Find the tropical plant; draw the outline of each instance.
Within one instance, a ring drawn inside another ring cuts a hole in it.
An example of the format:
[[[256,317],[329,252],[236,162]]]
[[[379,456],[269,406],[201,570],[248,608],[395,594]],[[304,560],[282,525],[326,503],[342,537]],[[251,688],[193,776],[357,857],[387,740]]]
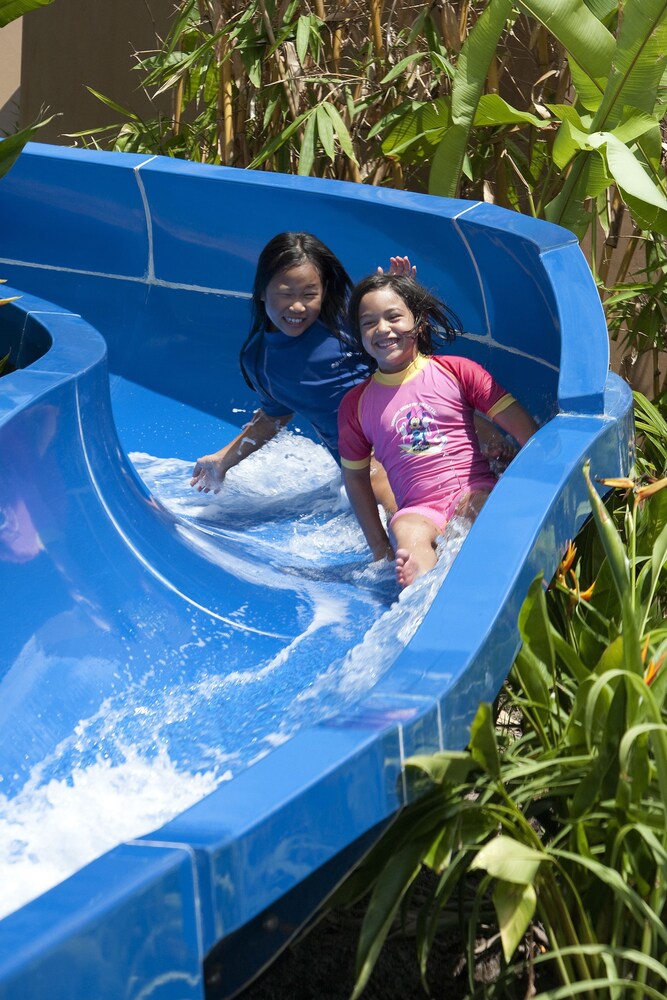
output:
[[[395,4],[290,0],[179,0],[168,37],[154,51],[136,54],[141,87],[155,100],[156,114],[148,119],[98,94],[119,116],[118,126],[77,133],[85,143],[109,144],[118,149],[181,156],[192,160],[360,181],[482,199],[563,224],[591,242],[590,261],[614,332],[634,352],[653,351],[654,370],[659,373],[665,344],[663,292],[667,206],[662,134],[665,100],[663,81],[667,56],[667,0],[498,0]],[[653,396],[661,389],[659,374],[654,376]],[[171,96],[170,113],[160,102]]]
[[[89,141],[111,143],[118,149],[179,155],[192,160],[378,183],[404,184],[397,160],[386,157],[369,129],[409,92],[425,97],[445,83],[453,70],[429,6],[414,2],[385,9],[379,1],[350,0],[344,5],[316,0],[312,6],[292,0],[279,3],[263,0],[242,4],[229,0],[181,0],[168,37],[156,52],[139,53],[137,65],[145,91],[157,101],[168,92],[172,98],[172,112],[145,119],[100,94],[96,95],[121,116],[119,126],[77,134]]]
[[[473,889],[467,912],[469,996],[510,996],[513,981],[527,972],[542,999],[582,995],[597,1000],[664,996],[667,992],[667,643],[667,488],[663,415],[645,399],[638,399],[638,410],[652,460],[636,478],[606,482],[616,490],[605,506],[584,469],[593,513],[592,523],[580,541],[585,554],[571,546],[548,593],[539,577],[532,585],[519,619],[523,644],[502,697],[503,717],[519,723],[519,736],[506,726],[495,728],[491,705],[479,706],[468,750],[411,759],[409,766],[416,798],[337,898],[355,899],[373,889],[360,939],[355,997],[361,995],[394,917],[406,903],[422,864],[439,876],[417,919],[417,950],[424,980],[430,951],[448,907],[461,908],[462,884]],[[496,922],[506,965],[493,985],[474,992],[476,928],[481,920]],[[538,930],[546,946],[517,952],[531,926]],[[594,576],[594,585],[583,587],[583,567]]]
[[[41,116],[39,120],[26,128],[17,131],[10,136],[0,141],[0,177],[7,173],[18,157],[25,144],[32,139],[39,128],[51,121],[53,117],[45,118]],[[32,10],[50,4],[54,0],[0,0],[0,28],[4,27],[11,22]]]
[[[667,473],[667,399],[664,395],[657,401],[656,405],[651,404],[642,393],[635,393],[635,424],[638,437],[637,466],[639,474],[651,477],[656,480]]]
[[[653,354],[653,394],[661,392],[660,356],[666,345],[663,302],[667,195],[663,158],[664,78],[667,55],[667,3],[663,0],[598,0],[594,3],[581,0],[489,0],[465,39],[454,68],[451,96],[439,101],[440,128],[422,128],[426,107],[404,107],[399,122],[385,118],[378,126],[387,155],[413,156],[415,148],[430,163],[429,190],[438,194],[482,197],[567,226],[581,238],[589,233],[591,266],[598,281],[612,329],[628,344],[634,355],[649,349]],[[534,52],[531,93],[516,85],[517,76],[525,75],[526,58],[516,72],[522,37]],[[617,276],[611,281],[615,247],[621,247]],[[624,215],[630,214],[629,233],[622,237]]]
[[[652,395],[657,399],[667,388],[667,374],[661,371],[661,354],[667,346],[667,309],[665,305],[667,289],[667,250],[664,239],[654,234],[637,234],[628,241],[615,282],[609,287],[605,307],[611,337],[629,348],[631,359],[635,360],[643,353],[650,352],[652,360]],[[630,261],[640,246],[644,264],[637,266],[632,280],[627,279]]]
[[[11,352],[7,352],[4,356],[0,356],[0,376],[6,373],[6,369],[9,371],[14,370],[10,362]],[[0,298],[0,307],[16,300],[20,296],[12,296],[10,297]],[[4,284],[6,279],[0,279],[0,284]]]

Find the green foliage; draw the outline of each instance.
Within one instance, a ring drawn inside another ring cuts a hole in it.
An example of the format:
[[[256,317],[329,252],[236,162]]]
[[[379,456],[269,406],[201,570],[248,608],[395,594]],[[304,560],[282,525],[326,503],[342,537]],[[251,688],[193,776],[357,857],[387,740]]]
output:
[[[357,871],[338,899],[357,898],[373,887],[359,946],[355,997],[360,997],[394,918],[408,899],[421,862],[439,877],[417,920],[417,949],[423,976],[444,912],[463,897],[463,883],[474,890],[467,907],[469,995],[514,996],[512,984],[530,968],[541,998],[582,995],[597,1000],[664,996],[667,992],[667,629],[667,485],[665,455],[665,415],[640,396],[636,410],[655,474],[619,481],[605,505],[584,469],[594,518],[578,540],[579,553],[571,546],[548,592],[536,578],[522,609],[519,623],[523,644],[502,697],[502,725],[495,726],[490,705],[481,705],[473,724],[468,751],[415,758],[407,763],[416,801],[406,808],[385,839]],[[474,992],[475,932],[478,920],[490,921],[491,905],[506,962],[494,986]],[[526,933],[538,924],[549,945],[541,954],[530,948]],[[584,570],[595,582],[584,590],[579,576]]]
[[[18,131],[0,142],[0,179],[12,167],[26,143],[32,139],[39,128],[51,121],[53,117],[43,118],[24,129]],[[14,20],[35,9],[50,4],[53,0],[0,0],[0,29]]]
[[[479,120],[476,113],[488,82],[489,69],[497,49],[516,16],[507,0],[491,0],[467,37],[456,65],[451,96],[451,125],[444,132],[432,161],[429,186],[432,192],[454,197],[462,187],[464,154],[473,142],[479,147],[491,140],[495,145],[496,185],[500,182],[498,165],[503,158],[516,175],[509,201],[570,228],[582,237],[597,216],[596,200],[614,185],[641,229],[667,234],[665,175],[661,165],[660,128],[663,113],[662,81],[667,58],[667,3],[663,0],[627,0],[613,32],[584,0],[525,0],[518,6],[560,46],[567,57],[556,74],[554,93],[563,92],[567,70],[575,89],[574,100],[564,102],[533,100],[541,121],[536,125],[526,118],[523,136],[517,144],[516,125],[500,115]],[[531,150],[541,142],[552,155],[542,157],[537,174]],[[605,6],[608,22],[610,5]]]
[[[27,13],[40,7],[46,6],[53,2],[53,0],[0,0],[0,28],[4,27],[12,21],[17,19]]]
[[[119,113],[119,124],[107,129],[89,129],[75,136],[93,144],[110,144],[117,149],[173,155],[197,161],[382,183],[390,177],[400,182],[393,159],[386,158],[369,133],[384,113],[399,105],[411,88],[422,94],[435,89],[452,69],[430,13],[419,4],[393,10],[384,20],[388,38],[391,15],[391,52],[385,51],[379,21],[381,5],[354,0],[343,9],[333,4],[315,3],[315,13],[306,12],[298,0],[278,5],[252,0],[249,5],[202,0],[184,0],[178,6],[170,32],[158,51],[138,54],[137,67],[144,89],[156,100],[170,94],[173,111],[146,120],[102,95],[95,95]]]
[[[638,454],[637,463],[640,474],[658,479],[667,471],[667,420],[664,416],[667,412],[667,399],[663,399],[653,406],[642,393],[635,393],[635,424],[638,437]]]
[[[591,240],[591,263],[615,335],[634,353],[654,352],[654,398],[662,391],[659,354],[665,349],[664,275],[667,197],[664,163],[665,70],[667,59],[667,0],[489,0],[435,5],[410,0],[401,5],[351,0],[342,6],[326,0],[270,2],[266,0],[179,0],[168,35],[154,51],[136,54],[140,87],[154,99],[155,114],[146,118],[100,94],[96,95],[118,114],[118,125],[76,133],[86,143],[135,152],[168,154],[196,161],[428,190],[435,194],[481,199],[558,223]]]
[[[0,178],[6,174],[14,164],[24,147],[26,143],[32,140],[39,129],[50,122],[54,116],[51,116],[46,118],[42,118],[28,127],[17,131],[10,136],[0,141]]]
[[[661,384],[660,353],[666,349],[667,311],[667,252],[664,239],[654,234],[645,234],[640,239],[637,235],[629,243],[624,256],[627,261],[630,254],[640,251],[643,258],[643,266],[639,265],[631,281],[625,279],[627,267],[622,267],[620,275],[608,289],[605,307],[611,338],[621,343],[635,357],[644,352],[650,352],[653,359],[653,397],[657,399],[667,386]]]
[[[12,367],[10,363],[10,356],[11,352],[9,352],[0,358],[0,377],[5,373],[5,370],[8,366],[12,371]],[[0,306],[16,300],[19,296],[13,296],[11,297],[0,298]],[[0,284],[4,284],[6,279],[0,279]]]

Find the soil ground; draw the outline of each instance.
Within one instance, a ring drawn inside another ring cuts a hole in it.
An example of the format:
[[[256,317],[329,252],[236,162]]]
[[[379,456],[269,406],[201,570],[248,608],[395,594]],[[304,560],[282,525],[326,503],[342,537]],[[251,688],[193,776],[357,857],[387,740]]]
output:
[[[353,989],[356,951],[365,903],[353,908],[329,912],[306,934],[286,949],[266,972],[237,996],[236,1000],[349,1000]],[[362,996],[362,1000],[425,1000],[429,997],[450,1000],[465,1000],[470,994],[463,940],[456,929],[441,932],[433,944],[427,972],[429,990],[425,990],[421,981],[414,935],[397,925],[393,929],[381,953],[372,976]],[[495,980],[500,968],[499,942],[493,937],[489,942],[478,940],[474,978],[477,985]],[[427,886],[431,873],[425,869],[418,881],[416,899]],[[416,912],[407,915],[409,923],[416,918]]]

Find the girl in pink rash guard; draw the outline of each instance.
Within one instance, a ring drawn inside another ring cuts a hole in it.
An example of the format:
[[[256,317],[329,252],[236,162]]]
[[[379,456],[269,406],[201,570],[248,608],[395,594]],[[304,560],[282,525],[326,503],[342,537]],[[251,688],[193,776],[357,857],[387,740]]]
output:
[[[338,414],[340,456],[347,495],[375,558],[395,558],[398,584],[405,587],[436,564],[436,539],[454,513],[474,519],[495,482],[475,432],[474,411],[480,410],[523,445],[537,427],[526,410],[479,365],[463,357],[433,355],[438,342],[451,342],[461,328],[457,317],[433,295],[407,275],[374,274],[356,285],[350,301],[350,328],[359,346],[378,363],[377,372],[344,395]],[[382,524],[370,484],[371,453],[385,467],[398,510],[389,523],[389,537]]]

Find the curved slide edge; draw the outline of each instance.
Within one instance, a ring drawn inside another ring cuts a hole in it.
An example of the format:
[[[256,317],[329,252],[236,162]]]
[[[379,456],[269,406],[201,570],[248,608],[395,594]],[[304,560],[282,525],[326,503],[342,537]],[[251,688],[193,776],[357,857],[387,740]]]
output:
[[[590,512],[580,468],[589,457],[593,476],[619,475],[630,470],[632,433],[631,394],[613,374],[592,391],[572,360],[560,382],[566,407],[538,432],[502,478],[415,637],[373,691],[347,713],[304,731],[152,835],[116,848],[2,922],[0,938],[0,997],[140,996],[193,998],[203,996],[201,962],[216,944],[263,914],[310,877],[321,881],[312,897],[322,899],[339,873],[327,867],[352,845],[365,843],[408,801],[401,768],[406,756],[464,744],[478,700],[495,697],[518,645],[516,619],[526,588],[538,571],[550,578],[566,543]],[[111,540],[120,525],[130,540],[138,517],[158,550],[177,544],[167,512],[154,509],[118,444],[109,403],[104,342],[80,317],[25,296],[15,315],[27,309],[51,339],[54,348],[24,371],[3,379],[0,430],[31,426],[34,407],[53,404],[72,415],[94,405],[102,415],[94,441],[86,430],[81,439],[88,456],[70,474],[95,502],[98,525],[112,513],[118,524],[103,528]],[[274,933],[266,920],[265,941],[253,941],[258,955],[272,955],[289,931]],[[479,587],[479,571],[493,548],[494,587]],[[571,247],[541,247],[542,258],[558,266]],[[561,294],[555,307],[565,328],[576,321]],[[39,491],[45,483],[23,479],[16,485]],[[117,537],[110,550],[128,552],[127,542]],[[202,593],[221,581],[220,575],[206,579]],[[8,458],[16,457],[16,439],[8,438]],[[154,576],[157,599],[164,600],[163,583]],[[235,987],[232,968],[223,987],[228,993]],[[55,436],[52,453],[57,466],[59,439]],[[477,236],[472,227],[465,237],[471,246]],[[462,232],[469,220],[455,220]],[[471,218],[487,207],[466,211]],[[569,358],[576,352],[569,337]]]
[[[408,800],[401,767],[408,756],[463,744],[478,701],[494,698],[518,645],[516,620],[522,597],[536,572],[554,573],[559,553],[589,512],[581,471],[585,458],[590,458],[594,476],[628,471],[632,428],[630,391],[618,377],[609,375],[605,392],[605,413],[599,417],[559,415],[547,424],[519,455],[480,516],[482,531],[472,533],[414,639],[369,696],[347,713],[305,731],[155,833],[115,849],[3,921],[0,939],[0,996],[41,997],[48,982],[50,996],[72,997],[96,982],[96,997],[118,996],[130,980],[137,983],[136,996],[203,997],[202,962],[215,945],[265,913],[261,928],[254,930],[252,969],[275,953],[290,933],[270,918],[270,910],[310,877],[315,877],[314,899],[321,900],[344,870],[331,863],[383,827]],[[103,339],[81,319],[29,296],[11,307],[43,325],[53,346],[25,372],[8,377],[2,422],[6,426],[76,383],[76,398],[109,413],[102,421],[111,453],[117,449],[109,404],[101,405],[106,377],[106,354]],[[477,568],[488,559],[489,538],[495,548],[493,561],[504,600],[495,607],[487,589],[476,586]],[[224,994],[242,984],[249,959],[241,952],[235,965],[226,952]],[[133,499],[126,489],[120,507]],[[146,502],[137,489],[134,504]],[[121,466],[118,483],[128,483]],[[129,525],[137,515],[125,510]]]

